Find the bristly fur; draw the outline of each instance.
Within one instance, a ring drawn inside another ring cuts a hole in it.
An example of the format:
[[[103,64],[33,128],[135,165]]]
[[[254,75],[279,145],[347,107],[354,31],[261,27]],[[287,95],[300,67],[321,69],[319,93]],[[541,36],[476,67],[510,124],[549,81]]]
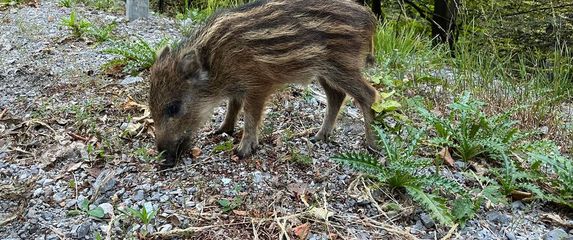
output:
[[[182,41],[173,49],[163,50],[151,70],[150,108],[157,127],[158,142],[162,138],[173,142],[187,133],[196,131],[209,109],[219,101],[226,98],[231,99],[226,120],[221,128],[225,131],[232,130],[238,109],[243,108],[245,112],[245,133],[239,147],[240,155],[243,148],[254,148],[256,140],[256,130],[261,117],[262,107],[270,94],[280,86],[289,83],[307,83],[318,78],[328,97],[329,109],[321,130],[316,137],[320,139],[325,138],[331,130],[342,101],[347,93],[356,100],[365,114],[366,132],[369,144],[373,142],[369,124],[374,120],[370,108],[377,95],[376,90],[369,85],[361,73],[367,63],[373,63],[373,38],[377,21],[374,15],[364,7],[350,0],[259,0],[235,8],[218,11],[210,17],[192,34]],[[175,121],[162,115],[163,109],[174,101],[183,102],[184,113]]]

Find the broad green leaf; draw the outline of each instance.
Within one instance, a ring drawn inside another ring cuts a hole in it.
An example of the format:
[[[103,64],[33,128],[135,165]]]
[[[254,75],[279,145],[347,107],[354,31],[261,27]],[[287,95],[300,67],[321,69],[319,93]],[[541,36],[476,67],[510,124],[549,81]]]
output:
[[[88,211],[87,214],[90,216],[98,218],[103,218],[105,215],[104,211],[101,207],[97,207],[93,209]]]

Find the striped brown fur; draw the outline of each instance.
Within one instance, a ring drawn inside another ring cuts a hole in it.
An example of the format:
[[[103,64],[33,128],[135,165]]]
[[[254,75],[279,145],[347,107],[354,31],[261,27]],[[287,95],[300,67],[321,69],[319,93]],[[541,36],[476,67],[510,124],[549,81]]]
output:
[[[236,152],[241,157],[250,155],[257,145],[257,130],[265,102],[272,92],[286,83],[307,83],[316,79],[324,87],[328,101],[328,109],[321,129],[315,137],[316,141],[326,139],[332,129],[341,104],[347,94],[354,98],[362,110],[365,118],[367,143],[372,146],[374,141],[370,127],[373,117],[370,107],[376,97],[376,92],[363,77],[361,73],[373,51],[372,41],[376,26],[376,18],[364,7],[349,0],[260,0],[235,8],[217,12],[192,34],[172,49],[167,48],[162,51],[151,70],[150,106],[156,129],[157,145],[160,151],[166,152],[167,164],[172,165],[187,146],[192,136],[208,118],[213,108],[222,100],[229,99],[226,119],[217,132],[232,132],[240,108],[245,111],[245,125],[242,139]]]

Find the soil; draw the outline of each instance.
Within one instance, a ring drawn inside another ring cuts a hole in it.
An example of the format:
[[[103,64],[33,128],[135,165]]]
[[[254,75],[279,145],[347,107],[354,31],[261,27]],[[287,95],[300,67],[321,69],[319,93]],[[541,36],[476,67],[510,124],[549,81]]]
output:
[[[101,66],[114,57],[101,51],[113,45],[113,41],[98,43],[70,37],[70,31],[60,25],[60,19],[68,17],[72,9],[58,6],[58,1],[45,0],[34,6],[18,6],[0,10],[0,239],[129,239],[133,238],[258,239],[437,239],[445,236],[455,239],[573,239],[572,223],[556,209],[538,203],[516,201],[504,206],[484,206],[475,218],[462,227],[451,229],[435,224],[428,214],[414,204],[399,191],[390,189],[372,190],[364,177],[330,160],[335,154],[351,151],[364,151],[362,115],[350,101],[342,111],[330,142],[312,143],[309,139],[320,125],[326,107],[322,90],[316,85],[286,87],[274,95],[266,110],[266,118],[261,129],[261,145],[254,156],[240,160],[234,156],[229,146],[238,142],[240,131],[231,136],[217,136],[209,134],[222,122],[225,110],[224,103],[216,109],[211,121],[207,123],[197,141],[197,148],[185,155],[183,163],[172,169],[159,170],[156,165],[153,131],[144,111],[148,92],[147,71],[135,77],[119,76],[102,70]],[[113,33],[116,40],[140,38],[155,44],[164,38],[177,39],[181,37],[174,19],[153,14],[147,19],[127,22],[123,16],[79,5],[74,8],[79,16],[97,25],[117,22],[117,27]],[[146,222],[127,208],[157,210],[157,216]],[[446,170],[451,177],[463,182],[465,177],[454,170]],[[390,202],[399,206],[399,211],[384,210]],[[549,219],[556,216],[563,218],[564,227]],[[94,216],[93,209],[103,209],[103,217]],[[81,206],[88,202],[87,210]]]

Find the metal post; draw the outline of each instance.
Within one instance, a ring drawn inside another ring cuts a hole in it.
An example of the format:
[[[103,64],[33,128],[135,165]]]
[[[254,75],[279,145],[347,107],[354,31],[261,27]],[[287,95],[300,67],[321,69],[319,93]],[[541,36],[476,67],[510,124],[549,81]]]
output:
[[[129,21],[131,21],[135,20],[139,18],[147,18],[149,13],[149,0],[127,0],[126,3],[126,14]]]

